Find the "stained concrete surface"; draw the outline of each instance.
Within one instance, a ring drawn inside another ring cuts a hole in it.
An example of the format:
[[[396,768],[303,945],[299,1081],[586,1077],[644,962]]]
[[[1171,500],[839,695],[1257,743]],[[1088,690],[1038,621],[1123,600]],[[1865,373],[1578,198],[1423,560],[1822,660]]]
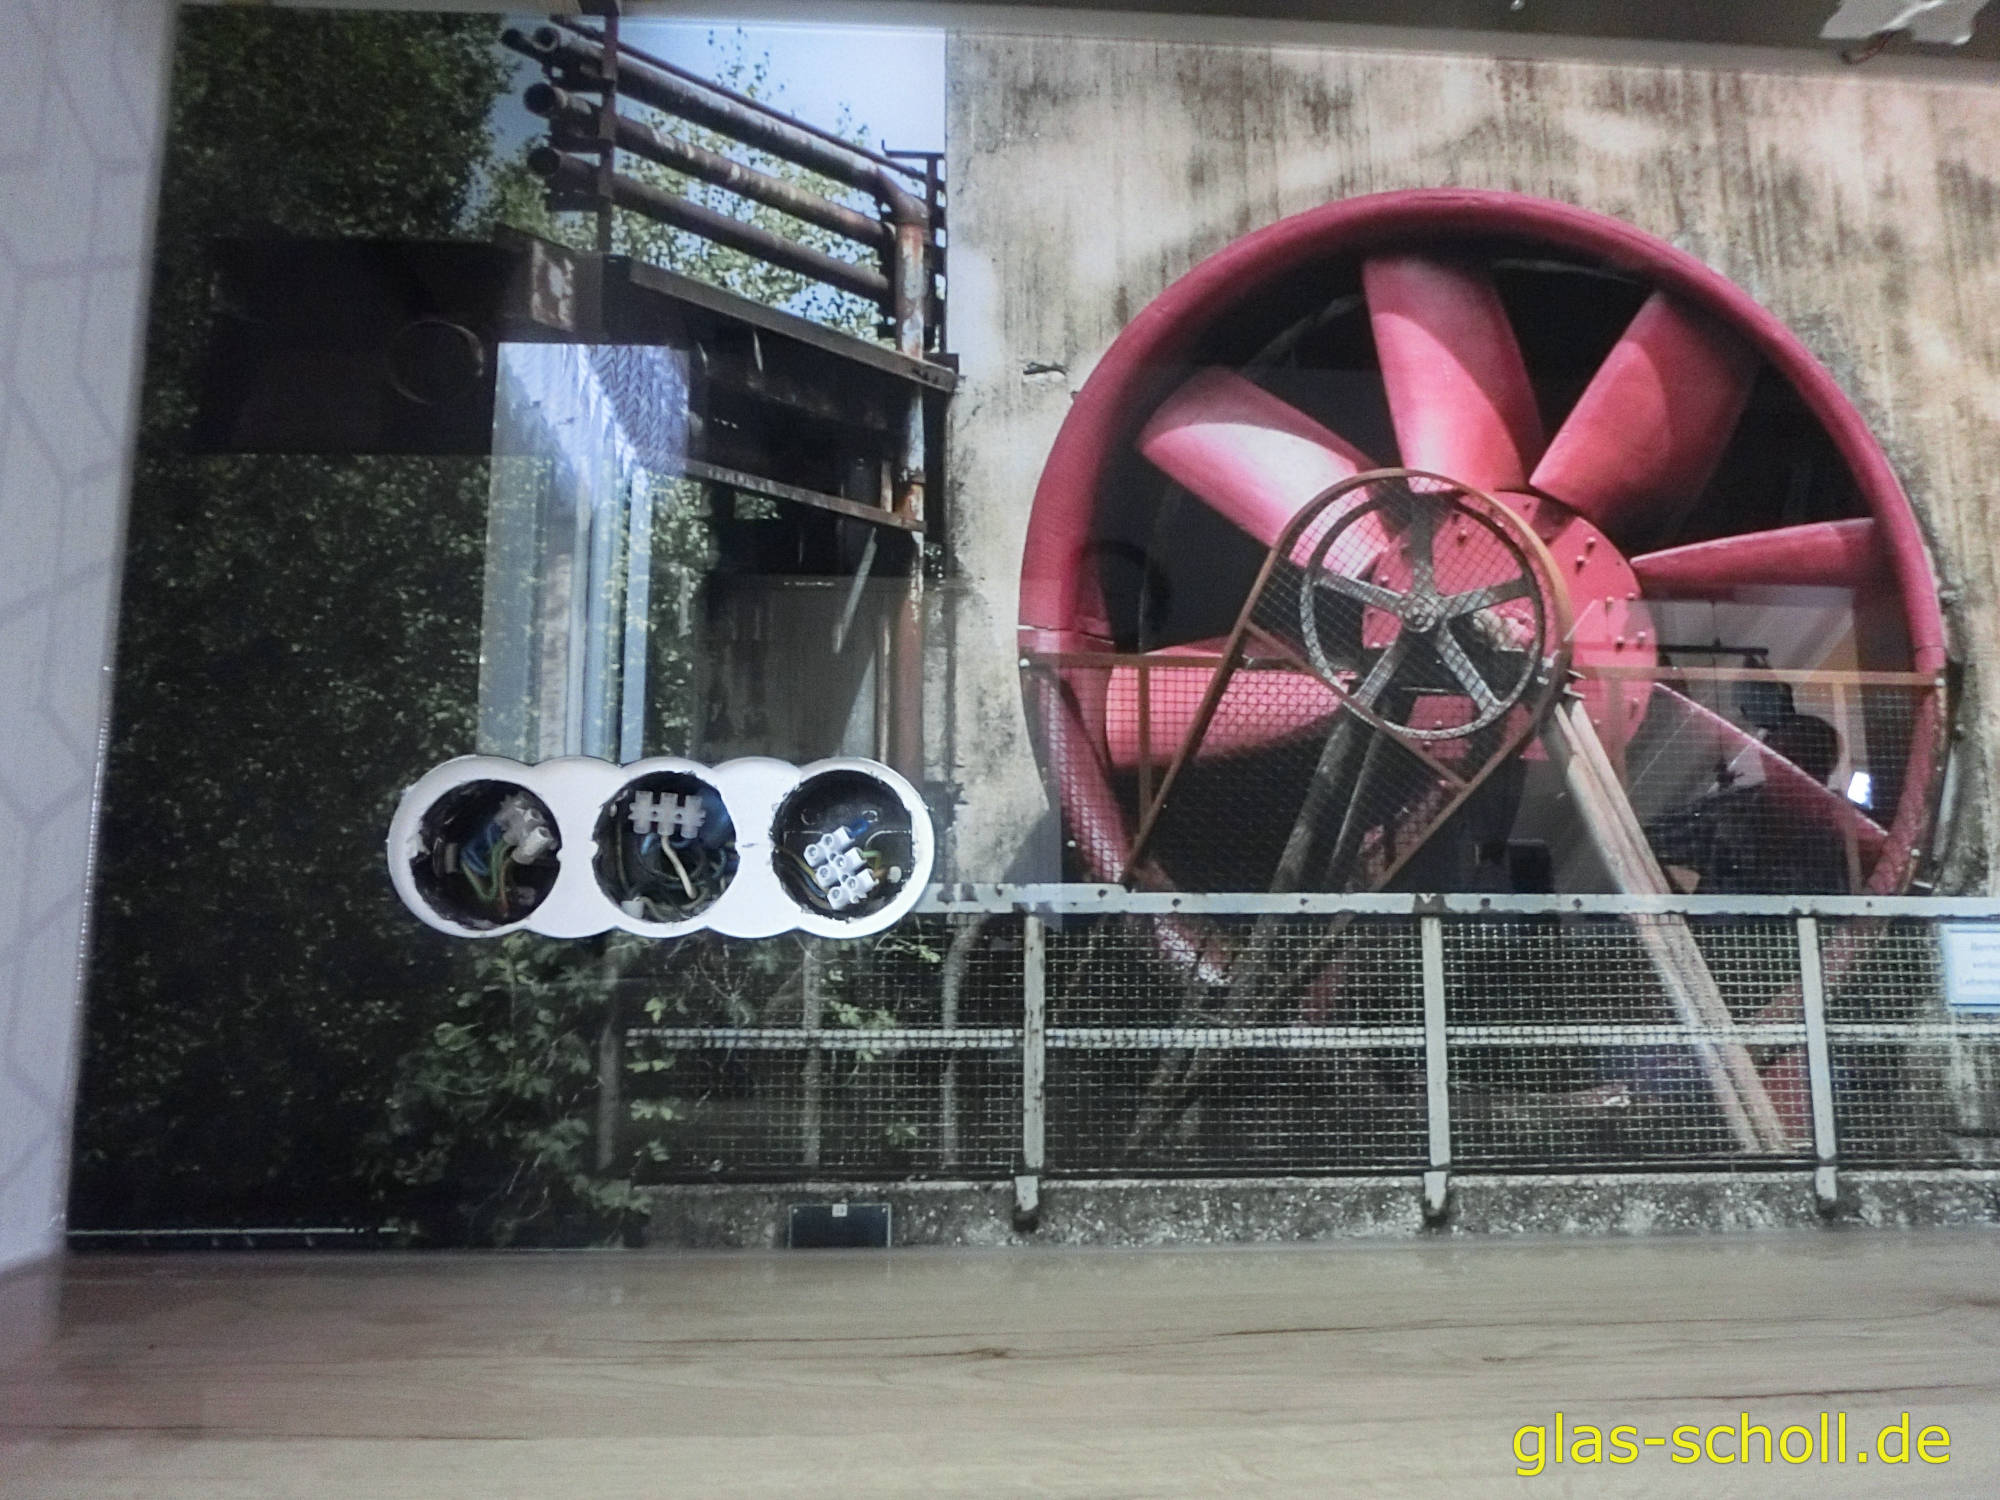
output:
[[[976,1248],[1008,1245],[1150,1247],[1537,1235],[1617,1237],[1871,1228],[2000,1228],[2000,1171],[1961,1169],[1928,1171],[1847,1171],[1838,1175],[1835,1202],[1819,1203],[1810,1171],[1680,1172],[1459,1175],[1453,1178],[1442,1221],[1426,1221],[1419,1175],[1276,1177],[1231,1180],[1151,1178],[1043,1181],[1034,1223],[1017,1222],[1012,1184],[931,1182],[686,1185],[649,1189],[646,1239],[653,1247],[691,1249],[782,1248],[792,1204],[850,1201],[888,1204],[895,1245]]]

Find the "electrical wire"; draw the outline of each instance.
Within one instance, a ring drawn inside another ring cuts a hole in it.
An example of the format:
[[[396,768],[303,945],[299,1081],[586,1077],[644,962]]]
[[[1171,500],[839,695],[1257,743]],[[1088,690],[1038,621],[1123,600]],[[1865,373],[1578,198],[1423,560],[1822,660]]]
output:
[[[818,877],[800,853],[790,847],[782,846],[784,852],[799,868],[806,878],[802,894],[818,909],[825,912],[831,912],[835,910],[825,898],[821,890]]]
[[[700,899],[685,867],[669,842],[663,839],[660,846],[677,874],[690,902]]]
[[[481,876],[475,872],[471,864],[465,861],[461,853],[460,870],[467,884],[482,904],[490,905],[492,898],[489,888],[484,884]]]
[[[464,857],[462,849],[460,859],[461,871],[473,892],[484,905],[493,906],[497,898],[497,876],[491,876],[483,865],[477,871]]]

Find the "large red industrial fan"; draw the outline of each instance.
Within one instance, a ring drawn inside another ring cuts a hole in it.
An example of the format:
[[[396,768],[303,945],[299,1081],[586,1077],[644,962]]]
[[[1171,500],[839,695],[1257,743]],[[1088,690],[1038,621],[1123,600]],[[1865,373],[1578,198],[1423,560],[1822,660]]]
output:
[[[1929,840],[1943,767],[1945,640],[1937,590],[1914,515],[1879,446],[1827,371],[1753,299],[1694,259],[1612,218],[1500,192],[1417,191],[1337,202],[1246,236],[1173,284],[1116,339],[1074,402],[1037,489],[1023,563],[1021,641],[1030,716],[1061,809],[1074,875],[1162,890],[1894,892],[1912,882]],[[1753,1054],[1689,924],[1665,917],[1632,929],[1685,1031],[1686,1053],[1735,1149],[1769,1155],[1795,1150],[1807,1118],[1801,1050]],[[1190,980],[1184,1014],[1250,1020],[1281,1006],[1309,1017],[1345,987],[1337,933],[1288,975],[1273,975],[1268,920],[1244,934],[1176,917],[1154,924],[1161,955]],[[1201,1055],[1164,1060],[1143,1092],[1127,1149],[1140,1154],[1204,1091]],[[1578,1081],[1659,1066],[1637,1054],[1583,1064]],[[1795,1021],[1795,991],[1753,1005],[1759,1020]]]
[[[1910,504],[1862,418],[1800,341],[1741,290],[1687,254],[1612,218],[1521,195],[1436,189],[1328,204],[1244,237],[1172,284],[1114,342],[1072,405],[1035,494],[1021,585],[1022,646],[1030,713],[1079,877],[1168,889],[1632,889],[1614,862],[1575,853],[1592,815],[1545,733],[1478,742],[1500,671],[1465,654],[1495,642],[1493,612],[1447,624],[1390,597],[1465,541],[1465,515],[1410,520],[1452,486],[1498,501],[1538,537],[1567,593],[1568,702],[1601,754],[1602,780],[1682,889],[1893,892],[1908,887],[1929,840],[1943,761],[1945,640],[1936,585]],[[1340,555],[1311,555],[1293,523],[1332,488],[1388,463],[1437,477],[1404,479],[1388,510],[1348,527]],[[1367,780],[1366,756],[1326,748],[1343,716],[1370,719],[1449,783],[1481,782],[1479,795],[1449,799]],[[1339,774],[1335,806],[1308,861],[1297,858],[1305,812]],[[1246,603],[1277,574],[1282,594],[1326,601],[1265,621]],[[1392,860],[1398,822],[1422,826]],[[1351,707],[1368,684],[1381,702]]]

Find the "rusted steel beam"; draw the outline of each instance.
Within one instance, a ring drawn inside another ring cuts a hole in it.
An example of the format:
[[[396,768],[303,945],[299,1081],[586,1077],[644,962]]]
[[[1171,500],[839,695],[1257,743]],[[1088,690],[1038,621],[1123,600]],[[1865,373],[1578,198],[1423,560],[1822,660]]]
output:
[[[834,385],[791,367],[778,350],[760,363],[752,349],[718,346],[718,341],[697,339],[701,372],[709,386],[737,392],[833,423],[883,436],[900,436],[903,418],[894,392],[885,392],[871,382],[850,379]]]
[[[895,244],[890,263],[893,281],[890,312],[897,350],[914,359],[924,356],[930,311],[931,281],[929,256],[931,233],[927,216],[916,220],[897,219],[894,229]]]
[[[629,261],[619,269],[631,287],[643,293],[667,296],[709,315],[758,328],[764,332],[825,353],[941,397],[955,391],[958,377],[951,367],[925,360],[907,358],[891,349],[693,279],[647,262]]]
[[[892,302],[889,278],[876,269],[843,261],[623,174],[612,175],[612,199],[616,204],[889,308]],[[598,186],[597,165],[544,146],[530,153],[529,166],[558,192],[593,193]]]
[[[596,248],[600,255],[611,255],[615,243],[614,186],[617,170],[617,149],[615,136],[616,108],[621,60],[619,44],[619,17],[617,0],[604,0],[602,15],[603,36],[606,47],[599,66],[604,80],[607,106],[592,133],[597,157],[596,199],[597,203]]]
[[[909,586],[896,606],[887,661],[877,669],[891,673],[889,764],[915,780],[923,779],[925,747],[924,705],[925,701],[925,644],[922,563],[919,557],[913,564]]]
[[[617,148],[761,203],[887,254],[896,242],[888,224],[621,114],[614,121]],[[601,122],[600,107],[549,83],[536,83],[525,92],[525,104],[531,112],[584,138],[597,135]]]
[[[904,532],[922,533],[923,527],[892,511],[846,498],[782,483],[743,471],[696,460],[687,460],[682,471],[688,478],[771,499],[793,503]]]

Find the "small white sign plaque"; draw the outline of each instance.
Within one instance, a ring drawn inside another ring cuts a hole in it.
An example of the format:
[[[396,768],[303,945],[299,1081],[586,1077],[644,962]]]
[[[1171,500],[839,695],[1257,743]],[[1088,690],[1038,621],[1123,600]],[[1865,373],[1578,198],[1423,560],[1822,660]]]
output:
[[[2000,1011],[2000,923],[1945,923],[1940,926],[1946,998],[1952,1008]]]

